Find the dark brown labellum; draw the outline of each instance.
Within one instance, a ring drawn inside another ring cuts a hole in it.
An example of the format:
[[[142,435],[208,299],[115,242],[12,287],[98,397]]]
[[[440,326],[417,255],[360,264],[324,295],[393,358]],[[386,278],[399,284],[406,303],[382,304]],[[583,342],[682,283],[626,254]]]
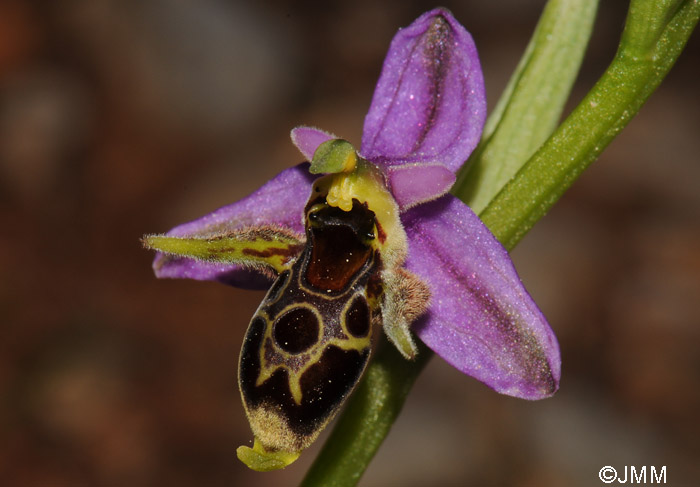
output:
[[[371,347],[372,301],[377,297],[368,294],[368,281],[379,271],[379,259],[372,245],[376,234],[375,214],[355,200],[352,210],[347,212],[323,203],[312,205],[307,212],[307,244],[289,270],[281,274],[270,289],[252,320],[244,340],[239,365],[239,384],[247,414],[255,436],[267,450],[299,451],[309,445],[333,416],[359,380],[369,359]]]

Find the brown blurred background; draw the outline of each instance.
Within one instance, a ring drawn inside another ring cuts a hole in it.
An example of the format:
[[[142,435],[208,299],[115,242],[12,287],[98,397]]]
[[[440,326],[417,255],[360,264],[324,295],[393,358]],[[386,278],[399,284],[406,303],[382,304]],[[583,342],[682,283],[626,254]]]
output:
[[[302,159],[288,140],[289,129],[298,124],[316,125],[359,143],[363,120],[386,49],[395,31],[435,4],[420,1],[358,0],[343,3],[302,1],[55,0],[51,2],[8,0],[0,2],[0,467],[2,486],[291,486],[300,481],[321,442],[285,471],[267,474],[252,473],[235,458],[235,448],[251,440],[236,384],[236,364],[243,332],[263,293],[237,290],[210,283],[155,280],[150,269],[151,253],[139,248],[141,234],[161,232],[248,194],[277,172]],[[602,466],[667,466],[668,485],[696,485],[700,476],[700,326],[700,155],[698,75],[700,40],[696,34],[666,81],[627,129],[513,253],[522,277],[559,336],[563,358],[562,390],[552,399],[532,403],[501,396],[434,359],[415,387],[397,424],[361,482],[361,486],[601,485],[597,473]],[[495,104],[532,31],[545,1],[503,0],[499,2],[443,2],[473,34],[480,49],[491,107]],[[579,100],[611,59],[624,22],[625,2],[602,2],[593,39],[572,99]]]

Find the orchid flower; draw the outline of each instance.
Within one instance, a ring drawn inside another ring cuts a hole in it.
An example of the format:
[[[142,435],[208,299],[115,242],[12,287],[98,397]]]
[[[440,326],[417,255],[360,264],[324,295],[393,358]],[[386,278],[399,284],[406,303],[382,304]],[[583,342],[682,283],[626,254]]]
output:
[[[470,34],[444,9],[434,9],[397,33],[391,44],[364,125],[360,150],[334,135],[310,126],[292,129],[291,139],[308,162],[283,171],[248,197],[171,230],[166,234],[145,236],[144,245],[158,251],[153,266],[157,277],[210,280],[245,288],[271,287],[251,323],[243,346],[238,379],[255,440],[254,448],[240,447],[238,456],[253,469],[268,470],[289,465],[335,414],[360,377],[370,355],[371,325],[381,324],[388,339],[409,361],[417,354],[414,335],[454,367],[504,394],[527,399],[547,398],[557,390],[561,374],[558,343],[548,323],[520,281],[508,253],[467,205],[449,193],[459,169],[480,140],[486,112],[483,79],[477,52]]]

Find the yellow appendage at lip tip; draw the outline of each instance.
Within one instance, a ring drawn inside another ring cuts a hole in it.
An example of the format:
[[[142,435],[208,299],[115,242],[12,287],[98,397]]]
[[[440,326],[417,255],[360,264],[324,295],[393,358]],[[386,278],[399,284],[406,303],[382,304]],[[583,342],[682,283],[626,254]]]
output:
[[[261,472],[276,470],[284,468],[292,463],[300,456],[300,452],[274,451],[267,451],[256,438],[254,442],[253,448],[245,446],[240,446],[237,450],[237,455],[240,461],[253,470]]]

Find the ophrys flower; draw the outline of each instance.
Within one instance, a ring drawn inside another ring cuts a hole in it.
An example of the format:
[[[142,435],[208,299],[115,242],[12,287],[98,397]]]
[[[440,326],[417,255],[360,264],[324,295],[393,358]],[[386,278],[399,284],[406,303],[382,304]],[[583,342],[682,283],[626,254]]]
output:
[[[153,264],[157,276],[214,280],[242,287],[256,287],[275,279],[247,330],[239,364],[239,382],[246,411],[255,436],[254,448],[239,447],[239,457],[254,469],[265,470],[287,466],[314,440],[358,382],[369,359],[373,324],[381,324],[388,338],[408,360],[417,353],[412,333],[455,367],[502,393],[533,400],[551,395],[558,388],[560,360],[557,342],[544,317],[523,287],[505,249],[465,204],[448,194],[456,173],[478,142],[486,115],[482,73],[472,38],[447,10],[435,9],[398,32],[392,42],[364,126],[361,149],[358,153],[348,142],[315,128],[299,127],[292,131],[292,140],[311,164],[305,163],[282,172],[250,196],[160,236],[146,236],[145,245],[160,251]]]

